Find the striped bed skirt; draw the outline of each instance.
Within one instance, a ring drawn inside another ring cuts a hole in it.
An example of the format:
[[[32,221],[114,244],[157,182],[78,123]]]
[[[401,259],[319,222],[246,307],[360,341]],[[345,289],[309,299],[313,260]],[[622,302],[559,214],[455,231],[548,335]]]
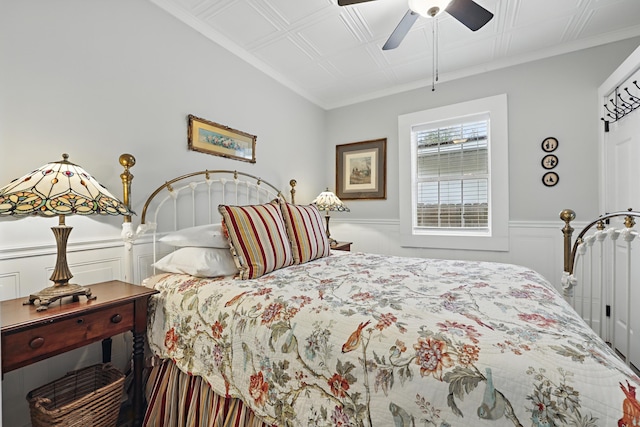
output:
[[[171,360],[160,360],[151,368],[146,384],[145,393],[148,405],[143,424],[146,427],[245,427],[270,427],[260,420],[240,399],[232,398],[225,398],[215,393],[203,378],[187,374],[179,370]]]

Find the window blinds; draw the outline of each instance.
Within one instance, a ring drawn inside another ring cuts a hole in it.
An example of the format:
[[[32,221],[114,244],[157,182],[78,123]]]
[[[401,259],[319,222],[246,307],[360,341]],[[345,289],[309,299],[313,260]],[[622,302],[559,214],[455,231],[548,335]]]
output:
[[[413,129],[413,140],[416,145],[417,154],[416,181],[416,202],[415,223],[417,227],[440,228],[488,228],[489,175],[488,146],[488,131],[489,119],[486,117],[481,120],[466,121],[437,127],[421,126]]]

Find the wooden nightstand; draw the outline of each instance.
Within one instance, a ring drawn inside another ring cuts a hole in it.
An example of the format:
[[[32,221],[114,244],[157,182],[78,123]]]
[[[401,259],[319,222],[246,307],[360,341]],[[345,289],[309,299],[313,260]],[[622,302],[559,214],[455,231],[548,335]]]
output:
[[[336,245],[332,246],[331,247],[332,250],[349,251],[350,251],[352,242],[337,242]]]
[[[111,362],[111,336],[129,331],[133,333],[133,387],[134,426],[141,426],[144,409],[142,381],[144,341],[146,329],[148,297],[158,291],[141,286],[137,286],[119,281],[110,281],[89,286],[97,299],[72,302],[70,298],[65,298],[62,304],[58,302],[51,304],[47,310],[38,312],[35,305],[22,305],[28,297],[1,302],[2,314],[1,340],[2,350],[2,373],[26,366],[32,363],[102,340],[103,363]]]

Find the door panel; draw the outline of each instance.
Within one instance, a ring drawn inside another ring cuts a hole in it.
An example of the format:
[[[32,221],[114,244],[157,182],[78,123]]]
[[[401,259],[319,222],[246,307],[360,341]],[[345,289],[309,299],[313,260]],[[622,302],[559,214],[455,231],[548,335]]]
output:
[[[604,192],[601,196],[604,202],[605,212],[621,211],[630,208],[640,211],[640,109],[632,112],[609,126],[609,132],[605,132],[603,140],[604,146],[602,151],[604,156],[603,187]],[[616,281],[615,300],[612,301],[612,293],[608,294],[607,301],[614,304],[613,321],[617,350],[623,354],[627,352],[627,301],[637,301],[640,296],[640,242],[633,243],[636,249],[631,251],[630,264],[627,255],[627,243],[620,238],[616,243]],[[640,333],[640,316],[636,307],[631,305],[631,348],[629,358],[635,366],[640,367],[640,340],[634,338],[634,332]],[[626,87],[633,88],[633,81],[640,79],[640,71],[636,71],[632,76],[620,84],[620,91]],[[631,279],[631,297],[627,297],[627,278],[630,273]],[[605,104],[616,97],[615,92],[605,97]],[[622,223],[611,224],[617,228],[624,228]]]

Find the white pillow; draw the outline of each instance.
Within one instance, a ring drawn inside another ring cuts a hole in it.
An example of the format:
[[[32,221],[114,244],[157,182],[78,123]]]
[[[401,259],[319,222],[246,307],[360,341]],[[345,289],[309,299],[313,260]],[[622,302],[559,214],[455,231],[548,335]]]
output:
[[[229,248],[213,248],[191,247],[184,247],[176,250],[154,263],[154,267],[166,272],[187,274],[199,277],[213,277],[235,275],[238,271]]]
[[[230,247],[228,239],[223,233],[221,224],[210,224],[185,228],[168,234],[159,239],[160,242],[176,247],[199,247],[222,248],[228,249]]]

